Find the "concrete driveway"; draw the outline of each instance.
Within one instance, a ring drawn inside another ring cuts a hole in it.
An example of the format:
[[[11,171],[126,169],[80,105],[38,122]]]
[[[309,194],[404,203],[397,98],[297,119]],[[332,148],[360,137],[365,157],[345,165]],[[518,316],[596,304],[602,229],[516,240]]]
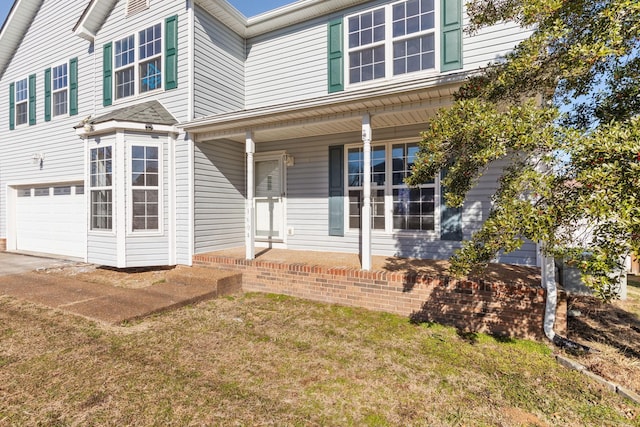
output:
[[[17,254],[4,252],[0,252],[0,276],[4,276],[23,273],[36,270],[42,268],[48,268],[56,266],[66,265],[73,262],[65,260],[59,259],[36,256]]]

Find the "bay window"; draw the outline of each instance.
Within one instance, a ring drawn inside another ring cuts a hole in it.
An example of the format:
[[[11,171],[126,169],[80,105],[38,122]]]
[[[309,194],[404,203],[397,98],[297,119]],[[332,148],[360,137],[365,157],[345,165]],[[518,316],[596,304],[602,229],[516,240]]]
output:
[[[113,183],[112,176],[113,172],[112,167],[112,146],[106,146],[91,149],[90,154],[91,220],[91,229],[108,231],[112,230],[113,224],[113,191],[112,187]]]
[[[132,145],[131,150],[132,223],[132,231],[147,230],[159,230],[159,147],[155,146],[150,146]]]

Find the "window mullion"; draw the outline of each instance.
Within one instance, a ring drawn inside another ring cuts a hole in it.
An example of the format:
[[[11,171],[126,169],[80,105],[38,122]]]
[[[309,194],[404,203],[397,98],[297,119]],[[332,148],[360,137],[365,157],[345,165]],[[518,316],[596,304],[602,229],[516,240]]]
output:
[[[386,5],[385,10],[385,79],[389,79],[393,77],[393,22],[392,5]]]
[[[385,233],[391,233],[393,229],[393,200],[392,196],[393,180],[393,173],[392,144],[387,144],[386,149],[386,159],[385,159],[387,167],[386,166],[385,189]]]

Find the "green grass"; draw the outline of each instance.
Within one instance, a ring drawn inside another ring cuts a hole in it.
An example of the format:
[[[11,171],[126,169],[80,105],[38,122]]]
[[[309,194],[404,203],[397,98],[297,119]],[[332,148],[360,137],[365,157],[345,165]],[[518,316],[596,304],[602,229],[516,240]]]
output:
[[[504,340],[481,334],[460,334],[454,329],[435,324],[415,326],[406,318],[354,308],[319,304],[284,296],[250,294],[198,304],[121,327],[104,327],[86,320],[0,297],[0,425],[146,425],[411,426],[624,425],[640,426],[640,408],[593,383],[584,376],[556,365],[546,345],[524,340]]]

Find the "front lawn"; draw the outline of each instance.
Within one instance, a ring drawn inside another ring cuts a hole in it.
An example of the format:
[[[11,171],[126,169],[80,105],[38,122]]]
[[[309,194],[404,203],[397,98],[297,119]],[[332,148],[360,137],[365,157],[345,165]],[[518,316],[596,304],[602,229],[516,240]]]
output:
[[[488,425],[640,425],[640,407],[618,397],[579,373],[557,366],[547,345],[525,341],[495,339],[486,335],[458,334],[455,329],[434,325],[412,325],[406,318],[354,308],[327,305],[276,295],[250,294],[198,304],[129,325],[110,327],[12,299],[0,297],[0,425],[246,425],[391,426]]]

